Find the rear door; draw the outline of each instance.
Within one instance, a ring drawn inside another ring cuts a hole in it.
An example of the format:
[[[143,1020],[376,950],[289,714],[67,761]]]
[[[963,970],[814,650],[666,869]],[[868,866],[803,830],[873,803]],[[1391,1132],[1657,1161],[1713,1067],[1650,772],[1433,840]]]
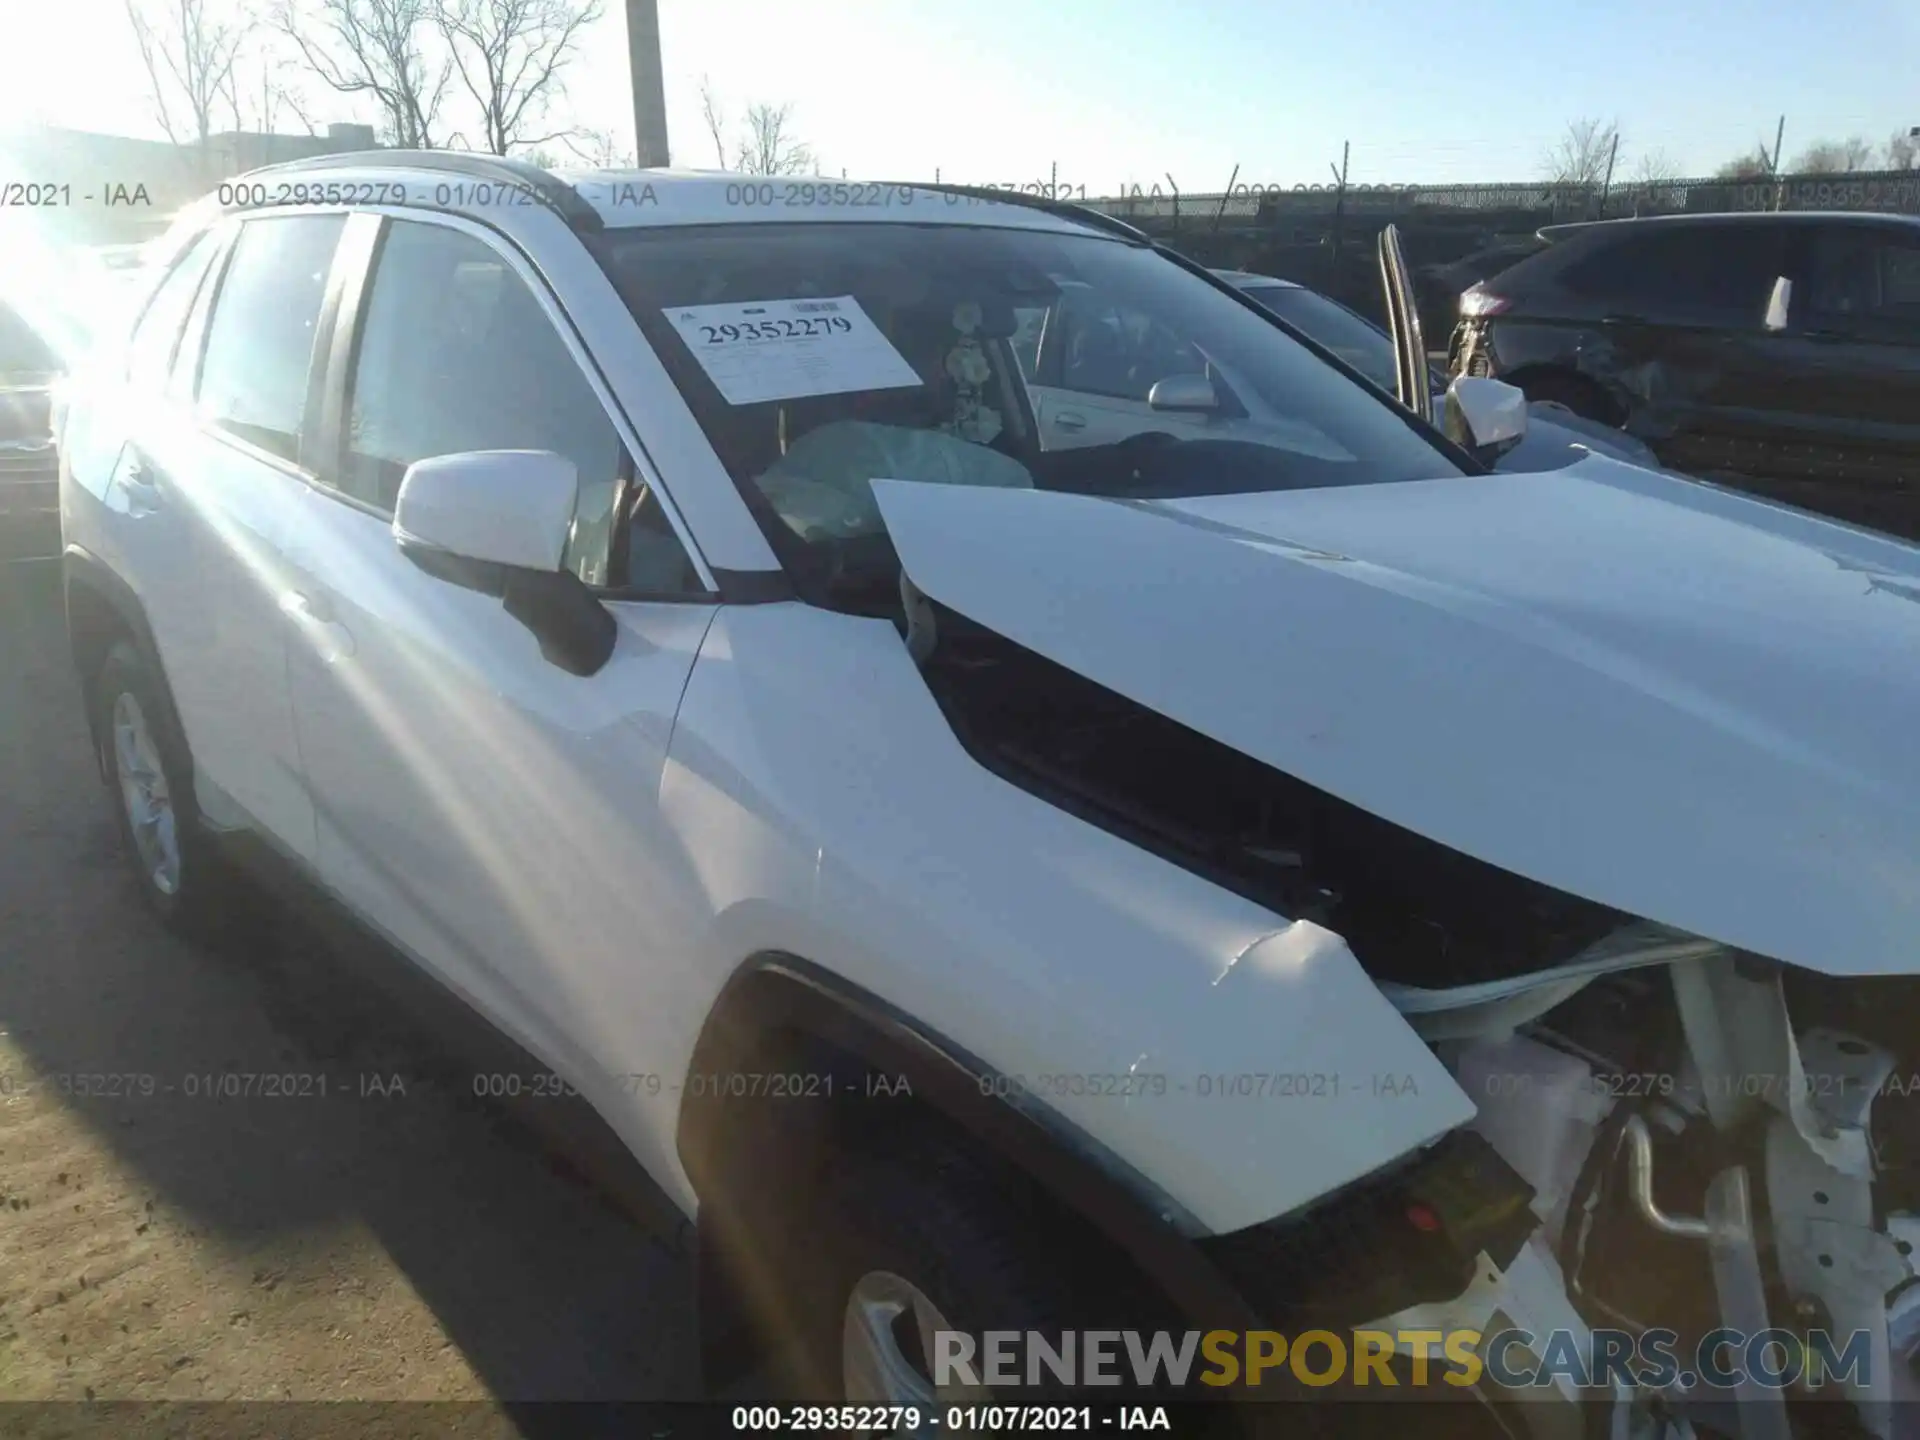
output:
[[[1653,222],[1568,264],[1559,285],[1599,312],[1596,352],[1583,358],[1582,367],[1628,397],[1631,431],[1648,442],[1668,466],[1695,471],[1750,469],[1792,433],[1792,396],[1780,387],[1783,341],[1764,324],[1774,283],[1791,265],[1786,224],[1759,222],[1708,225]]]
[[[133,446],[123,463],[141,469],[183,518],[191,538],[197,637],[169,672],[196,760],[196,791],[211,821],[259,827],[301,860],[314,855],[314,819],[300,767],[288,687],[287,540],[298,522],[312,472],[315,411],[314,367],[334,255],[347,220],[344,214],[266,215],[242,223],[211,290],[190,326],[176,369],[176,389],[191,392],[195,427],[166,451]]]
[[[1799,443],[1783,457],[1783,479],[1804,478],[1804,485],[1785,497],[1867,524],[1920,538],[1920,351],[1920,227],[1853,224],[1818,225],[1807,235],[1804,261],[1781,343],[1783,362],[1779,383],[1795,415]]]

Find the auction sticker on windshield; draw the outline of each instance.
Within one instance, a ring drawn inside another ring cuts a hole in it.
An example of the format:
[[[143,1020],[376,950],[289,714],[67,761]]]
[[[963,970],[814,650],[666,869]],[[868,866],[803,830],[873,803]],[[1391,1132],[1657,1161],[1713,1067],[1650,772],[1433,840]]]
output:
[[[920,385],[921,379],[851,295],[672,307],[662,309],[728,404],[737,406],[785,399]]]

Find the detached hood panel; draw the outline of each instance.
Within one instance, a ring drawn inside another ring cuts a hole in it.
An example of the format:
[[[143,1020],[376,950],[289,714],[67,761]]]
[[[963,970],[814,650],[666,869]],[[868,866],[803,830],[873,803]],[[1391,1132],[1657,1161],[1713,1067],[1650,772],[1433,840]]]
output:
[[[1055,662],[1339,798],[1478,859],[1605,905],[1756,953],[1838,975],[1920,972],[1920,549],[1596,456],[1562,471],[1150,503],[876,480],[874,489],[907,574],[932,598]]]

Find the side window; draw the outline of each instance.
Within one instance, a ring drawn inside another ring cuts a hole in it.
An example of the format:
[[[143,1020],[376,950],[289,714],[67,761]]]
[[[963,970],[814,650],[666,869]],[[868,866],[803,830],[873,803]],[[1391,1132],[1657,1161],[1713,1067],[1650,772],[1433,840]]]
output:
[[[1562,281],[1574,293],[1610,302],[1623,313],[1654,321],[1673,320],[1730,327],[1761,328],[1774,282],[1784,271],[1786,248],[1781,228],[1770,224],[1665,227],[1657,223],[1641,233],[1632,234],[1568,266]]]
[[[541,449],[564,455],[576,465],[581,491],[565,563],[589,585],[624,585],[651,593],[677,593],[699,588],[686,554],[668,526],[657,497],[622,480],[631,470],[617,431],[535,293],[498,252],[476,238],[444,226],[404,221],[392,223],[381,245],[355,361],[343,490],[387,513],[393,509],[406,468],[416,460],[449,453],[496,449]],[[622,568],[610,550],[620,504],[627,506],[628,551]]]
[[[127,377],[143,389],[158,390],[165,385],[183,327],[199,285],[217,244],[213,232],[201,235],[157,286],[132,334],[128,351]]]
[[[345,223],[344,215],[271,217],[249,221],[242,227],[215,299],[199,374],[197,404],[200,415],[259,448],[289,461],[297,461],[316,331],[332,257]]]
[[[1030,384],[1036,383],[1038,359],[1049,309],[1043,306],[1015,306],[1015,330],[1009,342],[1023,378]]]
[[[1062,388],[1143,402],[1156,382],[1171,375],[1207,372],[1207,362],[1199,353],[1151,317],[1128,308],[1114,306],[1085,291],[1069,291],[1060,310],[1064,342]]]
[[[1870,338],[1920,341],[1920,243],[1861,227],[1838,227],[1817,232],[1810,256],[1807,324]]]

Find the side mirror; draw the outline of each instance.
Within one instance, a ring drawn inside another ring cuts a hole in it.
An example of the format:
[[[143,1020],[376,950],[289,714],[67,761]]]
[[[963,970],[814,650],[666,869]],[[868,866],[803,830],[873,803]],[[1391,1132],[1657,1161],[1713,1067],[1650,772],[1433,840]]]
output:
[[[436,578],[503,599],[505,610],[534,634],[545,659],[581,677],[596,673],[611,655],[617,635],[617,623],[592,593],[562,562],[577,502],[578,482],[575,464],[552,451],[467,451],[424,459],[409,466],[402,480],[391,528],[396,542],[411,560]]]
[[[1770,332],[1778,332],[1787,329],[1792,297],[1792,282],[1788,277],[1780,276],[1774,282],[1764,320],[1765,328]]]
[[[1205,413],[1219,410],[1219,398],[1210,380],[1204,375],[1191,373],[1166,377],[1156,382],[1150,389],[1147,399],[1150,408],[1162,411]]]
[[[1485,377],[1459,376],[1452,381],[1446,392],[1441,425],[1446,435],[1487,463],[1512,449],[1527,433],[1528,411],[1525,393],[1511,384]]]
[[[577,500],[577,473],[571,461],[546,451],[474,451],[437,456],[412,463],[403,477],[392,523],[393,534],[403,548],[423,548],[468,561],[531,570],[558,571]]]

